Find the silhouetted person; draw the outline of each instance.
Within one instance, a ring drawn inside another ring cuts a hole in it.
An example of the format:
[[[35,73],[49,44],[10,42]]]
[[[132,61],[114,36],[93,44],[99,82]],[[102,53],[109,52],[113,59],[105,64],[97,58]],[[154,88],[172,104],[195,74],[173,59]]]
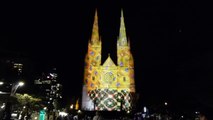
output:
[[[99,112],[96,112],[96,114],[93,118],[93,120],[101,120],[101,117]]]
[[[11,103],[9,102],[7,102],[5,106],[5,109],[3,115],[3,119],[1,120],[11,120]]]

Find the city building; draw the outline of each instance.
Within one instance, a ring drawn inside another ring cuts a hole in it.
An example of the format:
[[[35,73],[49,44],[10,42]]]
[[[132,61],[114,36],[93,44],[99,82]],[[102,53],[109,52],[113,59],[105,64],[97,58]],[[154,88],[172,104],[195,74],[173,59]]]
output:
[[[85,58],[85,62],[84,77],[82,93],[82,102],[81,107],[83,110],[94,111],[92,110],[101,111],[131,111],[133,107],[133,102],[135,93],[134,66],[134,62],[133,57],[130,50],[130,42],[127,38],[124,20],[123,12],[121,9],[119,36],[117,40],[117,62],[112,60],[109,53],[107,58],[104,63],[101,63],[102,55],[102,46],[101,37],[99,36],[98,21],[98,14],[96,9],[94,20],[91,38],[88,44],[88,51]]]
[[[12,58],[8,58],[4,57],[6,58],[2,58],[0,62],[0,88],[1,94],[10,94],[11,90],[13,85],[18,84],[18,82],[23,81],[24,76],[23,71],[23,66],[24,68],[23,61],[25,60],[18,58],[20,59],[16,58],[17,59]]]
[[[59,82],[57,76],[58,78],[58,75],[56,71],[56,69],[55,67],[52,71],[45,73],[42,74],[40,78],[34,81],[34,83],[37,87],[39,90],[37,94],[41,96],[45,97],[44,102],[45,106],[46,104],[50,110],[54,110],[58,108],[58,103],[62,97],[61,93],[62,91],[62,86]]]

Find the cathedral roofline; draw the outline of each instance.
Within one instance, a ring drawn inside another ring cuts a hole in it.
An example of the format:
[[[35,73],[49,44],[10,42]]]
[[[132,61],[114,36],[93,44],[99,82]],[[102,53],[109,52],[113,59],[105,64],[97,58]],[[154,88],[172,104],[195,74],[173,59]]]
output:
[[[108,58],[106,60],[103,65],[105,67],[116,67],[115,63],[113,61],[110,56],[110,54],[108,54]]]

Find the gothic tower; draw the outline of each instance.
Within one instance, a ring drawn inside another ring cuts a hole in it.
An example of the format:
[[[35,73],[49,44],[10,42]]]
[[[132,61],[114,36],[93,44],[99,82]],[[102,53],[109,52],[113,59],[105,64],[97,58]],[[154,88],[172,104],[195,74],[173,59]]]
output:
[[[122,111],[120,110],[128,111],[132,109],[132,104],[133,96],[135,92],[134,71],[134,64],[133,57],[130,50],[130,43],[127,39],[124,20],[123,11],[121,11],[120,27],[119,36],[117,42],[117,64],[111,58],[109,53],[108,57],[102,65],[101,62],[101,40],[99,35],[98,26],[98,14],[96,9],[95,14],[94,21],[91,38],[88,44],[88,51],[86,55],[85,62],[84,81],[83,85],[82,102],[82,106],[81,106],[83,110],[87,110],[110,111]]]

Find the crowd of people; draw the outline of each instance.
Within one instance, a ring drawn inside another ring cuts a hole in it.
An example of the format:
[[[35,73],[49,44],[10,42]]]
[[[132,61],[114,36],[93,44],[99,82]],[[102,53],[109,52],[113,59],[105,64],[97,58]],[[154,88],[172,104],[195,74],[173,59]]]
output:
[[[58,116],[57,120],[212,120],[210,115],[202,113],[197,114],[197,116],[177,116],[166,114],[155,113],[153,114],[145,114],[141,112],[131,113],[127,114],[129,113],[110,112],[101,112],[95,111],[97,112],[89,112],[73,113],[69,114],[66,116]]]
[[[65,116],[60,116],[60,114],[57,118],[57,120],[133,120],[133,117],[129,115],[126,114],[125,116],[123,113],[109,112],[101,112],[95,111],[97,112],[89,112],[73,113],[69,113],[69,114]]]

